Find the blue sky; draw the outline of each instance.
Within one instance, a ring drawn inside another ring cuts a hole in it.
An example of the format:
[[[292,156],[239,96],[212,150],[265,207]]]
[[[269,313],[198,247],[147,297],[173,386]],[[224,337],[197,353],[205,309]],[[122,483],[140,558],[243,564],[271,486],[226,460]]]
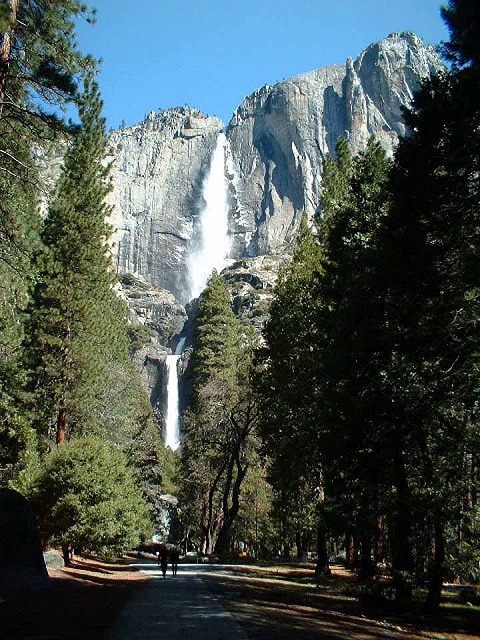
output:
[[[342,63],[349,56],[355,58],[365,47],[395,31],[413,31],[431,45],[448,38],[440,13],[440,0],[92,0],[97,9],[97,23],[93,26],[80,22],[78,32],[81,50],[103,60],[100,81],[108,128],[117,128],[123,120],[129,125],[139,122],[150,111],[187,104],[211,115],[217,115],[227,124],[234,110],[246,95],[265,84],[273,84],[285,78],[331,64]]]

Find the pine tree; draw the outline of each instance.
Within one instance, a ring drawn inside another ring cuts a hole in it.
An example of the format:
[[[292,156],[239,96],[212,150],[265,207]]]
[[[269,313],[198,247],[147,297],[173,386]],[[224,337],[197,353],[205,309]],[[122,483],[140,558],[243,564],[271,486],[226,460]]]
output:
[[[222,278],[214,272],[200,300],[199,311],[196,320],[195,343],[191,375],[192,389],[192,398],[189,411],[184,420],[184,438],[182,456],[183,473],[182,477],[184,507],[199,537],[201,550],[205,553],[219,552],[227,554],[231,527],[239,511],[241,486],[249,467],[248,455],[256,414],[249,377],[250,361],[248,337],[233,313],[229,294]]]
[[[455,557],[461,522],[468,519],[475,505],[464,511],[467,494],[477,491],[465,478],[477,478],[478,436],[477,392],[478,388],[478,292],[480,272],[479,238],[480,192],[478,179],[480,103],[478,96],[478,42],[474,36],[479,27],[476,3],[454,1],[444,12],[452,36],[446,48],[455,63],[453,71],[426,83],[416,96],[412,109],[404,115],[412,135],[401,141],[396,157],[393,184],[393,206],[384,223],[381,242],[385,258],[386,308],[392,357],[388,376],[395,402],[393,415],[404,459],[404,480],[415,515],[417,536],[428,541],[424,548],[418,543],[414,549],[417,560],[431,581],[426,605],[432,609],[439,605],[447,555]]]
[[[450,0],[447,6],[442,7],[441,12],[444,20],[450,32],[450,39],[444,46],[444,51],[447,58],[455,64],[457,70],[467,65],[478,69],[480,65],[480,26],[479,7],[476,0]]]
[[[17,488],[30,499],[39,521],[40,531],[45,544],[56,545],[62,549],[66,564],[70,564],[72,553],[94,553],[109,559],[120,556],[142,541],[148,538],[151,532],[146,506],[126,456],[100,439],[90,437],[72,440],[47,455],[42,465],[22,473],[16,484]]]
[[[342,511],[345,533],[354,533],[362,548],[361,571],[366,577],[372,570],[370,561],[376,518],[379,514],[378,496],[383,493],[381,488],[385,483],[382,451],[385,443],[379,437],[379,427],[384,419],[382,404],[382,389],[379,373],[382,369],[383,300],[380,294],[376,232],[388,207],[387,183],[389,164],[384,151],[374,140],[370,140],[365,151],[352,160],[345,194],[334,211],[329,202],[332,194],[326,189],[323,196],[326,213],[321,234],[323,275],[319,283],[318,295],[322,302],[316,322],[324,328],[325,338],[319,356],[319,368],[324,381],[319,413],[323,431],[323,453],[328,496]],[[327,166],[325,177],[328,184],[329,172]],[[335,171],[342,169],[338,163]]]
[[[23,337],[23,327],[29,290],[34,274],[31,263],[33,253],[39,242],[39,221],[36,211],[36,195],[32,177],[35,173],[31,165],[30,150],[23,140],[10,135],[0,136],[0,152],[11,153],[21,160],[24,166],[20,170],[11,159],[8,163],[8,170],[0,171],[0,461],[0,484],[6,482],[15,470],[16,466],[28,452],[31,439],[25,392],[26,379],[22,361],[21,344]]]
[[[28,348],[37,415],[36,422],[38,430],[60,444],[88,412],[88,403],[106,368],[115,362],[125,366],[128,361],[128,346],[126,332],[125,307],[115,294],[112,287],[114,280],[110,267],[110,255],[107,240],[110,232],[105,220],[108,211],[105,200],[109,188],[107,178],[108,168],[103,165],[106,137],[98,88],[92,73],[86,78],[83,98],[80,105],[81,128],[66,155],[64,170],[42,232],[42,238],[45,248],[39,258],[39,276],[32,300],[30,330]]]
[[[260,431],[270,459],[269,477],[274,489],[274,518],[283,532],[284,542],[296,540],[298,554],[302,555],[316,531],[318,551],[318,571],[326,571],[327,565],[324,525],[321,515],[323,496],[320,458],[318,446],[318,412],[317,401],[321,383],[317,366],[318,349],[323,339],[323,328],[316,323],[318,299],[316,287],[321,274],[320,252],[307,221],[303,217],[292,262],[280,275],[270,309],[270,318],[263,333],[267,344],[260,352],[260,374],[257,382],[260,393]]]
[[[84,69],[86,59],[78,52],[76,38],[75,21],[79,16],[91,21],[93,17],[86,4],[77,0],[58,0],[46,2],[39,0],[2,0],[2,11],[0,15],[0,120],[8,120],[9,126],[13,128],[26,122],[32,125],[36,134],[44,130],[45,122],[51,125],[61,125],[61,120],[46,111],[48,104],[56,106],[72,101],[75,97],[76,89],[75,76]],[[8,108],[8,114],[3,111]]]
[[[0,433],[1,482],[6,482],[33,445],[25,391],[26,381],[21,350],[28,297],[36,273],[31,258],[38,249],[40,221],[37,210],[41,192],[35,162],[35,154],[39,146],[52,137],[53,132],[65,128],[61,119],[48,113],[48,104],[55,108],[75,99],[75,77],[83,68],[85,60],[76,49],[74,18],[86,9],[78,2],[42,2],[19,0],[1,0],[0,7]]]
[[[381,413],[378,376],[383,306],[379,295],[378,260],[375,234],[388,206],[386,186],[389,163],[380,145],[371,140],[365,152],[353,159],[344,140],[337,144],[337,159],[327,158],[324,174],[323,217],[319,223],[317,243],[304,225],[292,263],[277,285],[266,330],[265,372],[260,383],[264,400],[262,404],[262,433],[271,456],[274,487],[279,491],[279,506],[289,495],[293,506],[287,510],[293,515],[301,504],[300,496],[307,500],[305,506],[317,499],[317,539],[320,562],[317,571],[324,571],[327,566],[325,547],[326,528],[335,520],[337,530],[343,520],[344,533],[356,527],[357,539],[362,538],[364,571],[369,569],[379,477],[374,474],[384,466],[380,463],[382,442],[376,439],[378,424],[375,408]],[[292,446],[297,454],[293,463],[291,455]],[[308,519],[308,508],[304,508],[304,517]]]

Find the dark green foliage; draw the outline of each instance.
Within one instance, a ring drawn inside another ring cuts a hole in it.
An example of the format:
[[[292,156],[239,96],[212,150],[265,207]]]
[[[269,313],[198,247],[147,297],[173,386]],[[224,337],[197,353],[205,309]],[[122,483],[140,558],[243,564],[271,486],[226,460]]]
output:
[[[23,125],[28,119],[34,128],[34,135],[45,134],[51,125],[61,125],[60,120],[47,111],[47,105],[61,106],[73,99],[76,91],[76,78],[84,69],[87,59],[80,55],[77,48],[75,28],[75,20],[80,17],[91,20],[86,3],[75,0],[56,0],[49,2],[43,2],[36,0],[2,1],[3,9],[1,17],[5,38],[0,57],[0,117],[3,118],[2,108],[8,106],[9,110],[8,118],[11,126]],[[5,20],[5,12],[9,14],[8,27]],[[4,10],[7,3],[8,11]]]
[[[15,469],[31,440],[29,434],[25,389],[26,377],[22,361],[21,343],[23,338],[23,328],[28,297],[28,293],[34,274],[31,264],[32,253],[38,245],[38,220],[35,213],[35,196],[31,185],[28,181],[28,171],[21,168],[18,180],[5,171],[0,171],[0,461],[0,484],[4,483]],[[29,154],[21,140],[14,140],[7,135],[2,136],[0,130],[0,155],[2,150],[15,150],[15,154],[22,157],[25,163],[29,162]],[[14,161],[7,159],[4,164],[13,175],[18,169]]]
[[[151,499],[160,484],[157,451],[160,436],[153,424],[151,408],[130,361],[126,304],[115,294],[108,241],[109,229],[105,221],[108,211],[105,201],[108,190],[108,167],[103,167],[106,137],[101,111],[102,105],[94,77],[86,77],[84,94],[80,104],[82,125],[66,155],[64,170],[42,231],[44,249],[38,259],[39,273],[31,304],[28,339],[25,343],[33,396],[34,425],[41,437],[61,443],[73,435],[96,435],[127,453],[146,495]],[[42,448],[51,444],[42,442]]]
[[[267,452],[271,459],[269,474],[276,496],[273,516],[287,541],[293,541],[298,531],[306,528],[312,535],[315,528],[315,521],[311,517],[317,474],[319,464],[317,440],[311,436],[317,427],[317,412],[314,399],[318,388],[318,376],[312,367],[321,333],[315,323],[316,300],[315,283],[320,274],[319,249],[316,245],[311,231],[303,218],[292,263],[281,273],[270,309],[270,318],[265,328],[266,348],[259,352],[260,372],[258,381],[261,399],[260,428]]]
[[[238,323],[232,311],[230,296],[222,278],[214,272],[202,296],[196,321],[195,350],[192,373],[194,387],[196,391],[194,402],[200,402],[200,396],[201,388],[214,376],[233,391],[235,384],[235,378],[239,352],[241,336]]]
[[[350,200],[352,186],[351,182],[353,167],[353,163],[352,156],[345,138],[339,138],[336,145],[335,152],[335,158],[329,155],[326,159],[324,168],[322,188],[322,215],[318,222],[322,220],[328,219],[339,211],[343,210]]]
[[[0,466],[2,483],[12,479],[25,464],[31,473],[38,438],[41,451],[50,450],[54,439],[58,445],[73,434],[99,437],[111,447],[127,452],[138,483],[150,499],[160,486],[158,459],[160,437],[152,422],[151,409],[130,362],[126,305],[116,296],[112,271],[105,199],[109,189],[108,168],[103,166],[106,136],[93,59],[79,55],[75,40],[75,20],[82,16],[88,19],[86,5],[74,0],[33,1],[1,2],[0,26],[0,156]],[[66,128],[59,117],[48,112],[73,101],[78,105],[82,126],[72,129],[64,168],[42,229],[38,212],[39,188],[34,158],[46,152],[46,141]],[[63,532],[61,519],[53,519],[48,536],[66,546],[74,544],[105,552],[117,550],[122,533],[115,533],[104,512],[91,533],[84,533],[75,539],[75,525]],[[66,504],[75,502],[66,478],[53,474],[54,495]],[[111,491],[100,483],[94,502],[100,504],[102,491]],[[89,482],[94,483],[95,468],[89,468]],[[108,542],[103,548],[99,541],[102,537]],[[51,481],[43,474],[41,482]],[[82,536],[90,539],[85,545]]]
[[[391,380],[398,399],[396,411],[401,428],[401,440],[410,452],[407,473],[415,519],[424,532],[425,545],[435,548],[435,553],[426,569],[431,579],[429,606],[438,605],[447,554],[456,555],[449,545],[454,539],[448,532],[461,530],[467,494],[474,490],[465,479],[471,477],[471,460],[475,477],[478,461],[478,392],[479,350],[478,333],[480,265],[479,244],[480,214],[478,181],[480,102],[478,95],[478,74],[472,66],[426,83],[416,98],[413,110],[405,115],[413,134],[402,142],[397,153],[393,183],[394,205],[385,223],[382,245],[386,262],[384,272],[388,285],[386,296],[391,346],[395,359]]]
[[[479,154],[480,111],[478,54],[478,3],[452,1],[444,13],[453,37],[446,48],[455,64],[452,72],[425,82],[405,117],[410,136],[401,141],[388,179],[389,164],[380,148],[371,141],[365,152],[352,160],[344,143],[339,143],[336,160],[328,159],[325,166],[323,216],[319,224],[319,252],[309,271],[305,250],[299,265],[295,260],[278,286],[266,335],[265,374],[263,384],[263,433],[276,470],[275,486],[283,505],[288,504],[288,493],[279,493],[285,475],[295,466],[288,458],[288,448],[293,446],[312,480],[321,468],[326,499],[319,519],[335,534],[346,533],[351,548],[361,545],[361,574],[370,575],[370,556],[391,562],[397,599],[411,598],[412,584],[429,584],[427,607],[438,607],[443,577],[456,573],[473,578],[478,534],[479,430],[478,426],[479,354],[480,211]],[[298,468],[291,478],[301,476]]]
[[[32,443],[25,391],[26,380],[21,349],[29,291],[35,278],[32,257],[38,249],[40,221],[37,210],[40,191],[34,157],[40,143],[62,125],[59,118],[52,118],[46,112],[47,100],[53,105],[60,105],[72,100],[75,92],[74,76],[84,67],[86,61],[76,51],[74,19],[85,8],[76,2],[18,2],[2,0],[0,4],[0,281],[0,399],[1,482],[6,482]]]
[[[158,334],[146,325],[139,324],[129,326],[128,331],[128,336],[130,344],[130,349],[132,353],[133,353],[141,349],[152,340],[150,339]]]
[[[124,455],[104,442],[90,437],[70,441],[44,458],[41,465],[37,464],[26,468],[15,487],[31,500],[33,508],[39,519],[41,533],[45,543],[61,546],[67,559],[72,551],[94,553],[106,558],[112,558],[120,556],[150,535],[150,531],[146,505]]]
[[[474,66],[478,67],[480,63],[480,8],[477,0],[450,0],[448,4],[441,9],[443,19],[444,19],[450,32],[450,39],[444,46],[446,57],[459,67],[470,64]]]
[[[10,21],[10,9],[9,5],[6,0],[1,0],[0,5],[0,33],[4,32],[8,29]]]
[[[283,539],[276,535],[275,527],[272,518],[272,488],[268,481],[264,462],[256,451],[252,451],[250,458],[250,465],[242,486],[241,503],[238,517],[233,526],[235,538],[243,543],[255,558],[270,559],[272,550],[280,547],[283,543]]]
[[[377,143],[370,141],[366,151],[353,160],[344,141],[340,140],[337,146],[337,160],[327,159],[324,176],[323,217],[319,224],[319,247],[315,244],[311,232],[304,225],[292,263],[279,281],[265,333],[267,344],[264,376],[260,382],[263,396],[262,430],[272,462],[272,480],[279,497],[277,509],[289,515],[298,532],[307,527],[313,535],[317,523],[323,528],[334,501],[338,501],[336,511],[341,513],[345,530],[362,505],[374,505],[374,499],[366,489],[373,480],[369,475],[382,467],[380,442],[375,444],[372,401],[378,401],[378,333],[382,318],[381,300],[375,290],[375,233],[388,201],[385,188],[389,165],[384,152]],[[297,452],[295,460],[290,459],[292,444]]]
[[[202,552],[212,553],[214,549],[223,553],[228,552],[230,530],[239,509],[241,486],[249,466],[248,455],[256,415],[249,377],[249,369],[251,344],[248,332],[242,328],[232,311],[230,297],[222,278],[215,271],[200,299],[198,315],[196,321],[194,358],[192,368],[192,398],[190,411],[184,418],[184,438],[182,454],[182,488],[185,516],[192,531],[197,537]]]
[[[85,422],[85,416],[92,413],[92,403],[100,395],[109,369],[129,368],[126,326],[126,308],[112,289],[114,278],[110,270],[110,258],[107,241],[110,230],[104,221],[108,211],[104,200],[108,191],[107,169],[102,164],[106,140],[104,121],[101,115],[102,105],[95,80],[90,75],[85,82],[85,92],[80,107],[82,126],[66,155],[64,170],[42,231],[42,237],[45,248],[39,258],[39,276],[32,300],[28,347],[37,414],[36,423],[40,432],[61,441],[67,429],[71,432],[75,425]]]

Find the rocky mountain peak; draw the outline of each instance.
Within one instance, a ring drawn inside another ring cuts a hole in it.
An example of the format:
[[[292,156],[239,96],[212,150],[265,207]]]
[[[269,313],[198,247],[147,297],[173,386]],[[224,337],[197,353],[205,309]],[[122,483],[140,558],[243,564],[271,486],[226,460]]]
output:
[[[354,154],[364,148],[370,135],[376,137],[390,154],[405,129],[402,119],[402,107],[409,104],[422,79],[440,71],[443,66],[433,47],[425,46],[421,39],[411,33],[392,33],[386,38],[368,47],[354,60],[301,74],[271,86],[265,85],[246,97],[235,111],[226,131],[225,172],[229,209],[230,259],[287,252],[295,237],[302,212],[311,217],[319,210],[323,161],[326,155],[333,152],[339,136],[347,138]],[[113,207],[111,222],[115,229],[115,261],[119,273],[132,273],[138,278],[172,292],[184,303],[188,289],[187,257],[193,246],[201,212],[205,204],[203,188],[218,135],[225,125],[219,120],[188,106],[150,114],[139,124],[113,133],[110,137],[113,185],[110,202]]]

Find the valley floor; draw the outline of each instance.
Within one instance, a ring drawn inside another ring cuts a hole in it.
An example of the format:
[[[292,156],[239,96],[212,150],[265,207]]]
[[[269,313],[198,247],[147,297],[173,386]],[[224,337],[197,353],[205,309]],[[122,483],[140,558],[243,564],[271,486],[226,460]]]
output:
[[[51,587],[27,593],[11,592],[0,595],[0,630],[8,640],[123,640],[183,637],[188,640],[223,637],[227,628],[229,639],[274,640],[307,639],[344,640],[348,638],[355,640],[472,640],[477,637],[480,626],[480,612],[478,608],[451,603],[432,618],[411,614],[401,614],[391,609],[381,608],[378,603],[361,602],[351,594],[355,577],[336,566],[332,576],[317,587],[313,586],[313,567],[308,565],[257,566],[253,565],[181,565],[175,579],[169,571],[165,580],[160,575],[159,568],[153,559],[113,565],[77,558],[73,567],[63,571],[51,571]]]

